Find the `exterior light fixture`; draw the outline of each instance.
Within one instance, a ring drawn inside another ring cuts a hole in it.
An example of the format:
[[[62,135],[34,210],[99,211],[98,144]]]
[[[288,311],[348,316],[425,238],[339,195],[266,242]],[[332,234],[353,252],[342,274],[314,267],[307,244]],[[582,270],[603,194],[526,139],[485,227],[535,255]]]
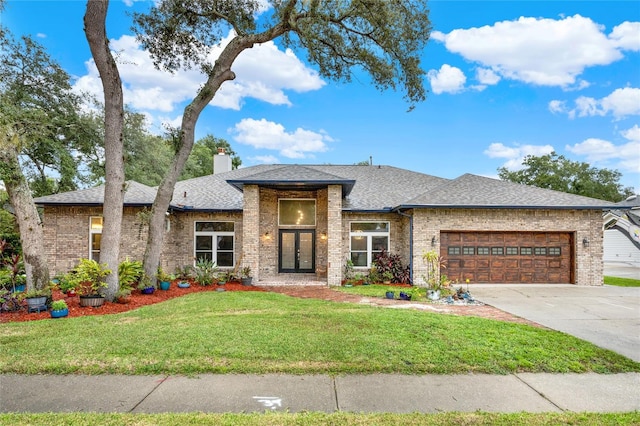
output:
[[[435,236],[433,236],[431,240],[431,243],[432,247],[435,247],[437,241]]]
[[[320,236],[320,237],[322,240],[326,240],[327,239],[327,235],[326,232],[322,232]]]
[[[268,230],[266,233],[265,231],[264,238],[266,240],[270,240],[271,238],[271,236]]]
[[[589,240],[585,237],[582,242],[584,247],[585,247],[585,248],[589,246]]]

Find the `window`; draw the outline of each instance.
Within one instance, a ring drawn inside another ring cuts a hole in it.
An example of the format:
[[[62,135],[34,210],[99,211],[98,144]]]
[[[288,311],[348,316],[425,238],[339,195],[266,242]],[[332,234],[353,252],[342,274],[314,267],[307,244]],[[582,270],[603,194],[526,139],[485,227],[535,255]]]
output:
[[[549,247],[548,250],[548,254],[551,256],[560,256],[561,254],[561,248],[559,247]]]
[[[475,247],[471,246],[472,247],[463,247],[463,254],[466,255],[474,255],[475,253]]]
[[[230,267],[234,266],[234,241],[235,239],[233,222],[195,222],[195,259],[197,260],[202,258],[216,262],[219,267]]]
[[[101,237],[103,225],[103,217],[90,217],[90,233],[89,235],[90,239],[89,244],[90,248],[89,253],[89,259],[94,260],[99,263],[100,261],[100,251]]]
[[[505,248],[507,256],[508,255],[518,255],[518,247],[507,247]]]
[[[503,255],[504,253],[504,248],[502,247],[491,247],[491,254],[494,255]]]
[[[534,250],[534,254],[539,256],[543,256],[547,254],[547,250],[546,247],[535,247]]]
[[[452,246],[448,247],[448,255],[458,255],[462,252],[461,251],[460,247],[456,246]]]
[[[279,199],[279,226],[316,226],[316,199]]]
[[[489,255],[489,248],[487,247],[477,247],[477,254],[480,255]]]
[[[355,267],[371,267],[376,255],[377,255],[383,250],[388,251],[389,247],[389,222],[352,222],[350,225],[350,253],[352,262]]]
[[[533,252],[531,247],[520,247],[520,254],[523,255],[531,255],[532,253]]]

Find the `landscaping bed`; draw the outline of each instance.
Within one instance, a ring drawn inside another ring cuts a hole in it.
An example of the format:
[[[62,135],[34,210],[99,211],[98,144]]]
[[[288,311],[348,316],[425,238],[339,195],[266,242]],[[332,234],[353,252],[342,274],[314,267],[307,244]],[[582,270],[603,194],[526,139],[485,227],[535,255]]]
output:
[[[142,294],[139,290],[133,291],[127,303],[117,303],[105,302],[101,307],[80,307],[79,302],[79,296],[68,297],[57,289],[52,292],[53,300],[65,300],[68,306],[69,312],[68,317],[75,317],[112,314],[129,311],[143,306],[155,304],[191,293],[218,291],[222,289],[226,291],[265,291],[264,289],[254,286],[245,286],[240,283],[231,282],[224,285],[212,285],[204,286],[191,283],[190,287],[186,288],[179,288],[174,281],[169,290],[160,290],[156,289],[153,294]],[[50,319],[50,315],[48,311],[28,313],[26,307],[16,312],[4,312],[0,313],[0,323],[28,321],[46,319]]]

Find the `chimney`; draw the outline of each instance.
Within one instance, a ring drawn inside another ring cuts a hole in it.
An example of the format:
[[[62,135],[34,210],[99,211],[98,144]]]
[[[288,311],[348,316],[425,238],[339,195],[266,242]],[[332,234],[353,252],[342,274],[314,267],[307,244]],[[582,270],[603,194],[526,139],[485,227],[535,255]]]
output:
[[[214,155],[213,164],[213,173],[217,174],[230,171],[232,170],[232,161],[231,156],[226,154],[225,148],[221,147],[217,147],[218,153]]]

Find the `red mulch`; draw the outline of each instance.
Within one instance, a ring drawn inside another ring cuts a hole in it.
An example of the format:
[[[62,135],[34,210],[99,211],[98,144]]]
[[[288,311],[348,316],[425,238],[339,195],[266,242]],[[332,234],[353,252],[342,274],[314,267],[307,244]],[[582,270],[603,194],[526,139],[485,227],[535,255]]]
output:
[[[227,291],[266,291],[262,288],[254,286],[244,286],[239,283],[228,283],[222,286],[215,285],[203,286],[192,283],[189,288],[179,288],[175,282],[171,284],[170,289],[165,291],[157,289],[150,295],[141,294],[139,290],[135,290],[130,297],[128,303],[124,304],[120,303],[113,303],[105,301],[104,305],[96,308],[79,306],[79,296],[68,297],[63,293],[57,290],[53,290],[53,300],[65,300],[68,306],[69,312],[68,317],[73,317],[110,314],[123,312],[135,309],[144,306],[162,302],[166,300],[192,293],[207,291],[215,291],[220,288],[224,288]],[[0,313],[0,323],[38,320],[50,318],[50,313],[45,311],[38,313],[27,313],[26,302],[23,310],[15,312],[4,312]]]

